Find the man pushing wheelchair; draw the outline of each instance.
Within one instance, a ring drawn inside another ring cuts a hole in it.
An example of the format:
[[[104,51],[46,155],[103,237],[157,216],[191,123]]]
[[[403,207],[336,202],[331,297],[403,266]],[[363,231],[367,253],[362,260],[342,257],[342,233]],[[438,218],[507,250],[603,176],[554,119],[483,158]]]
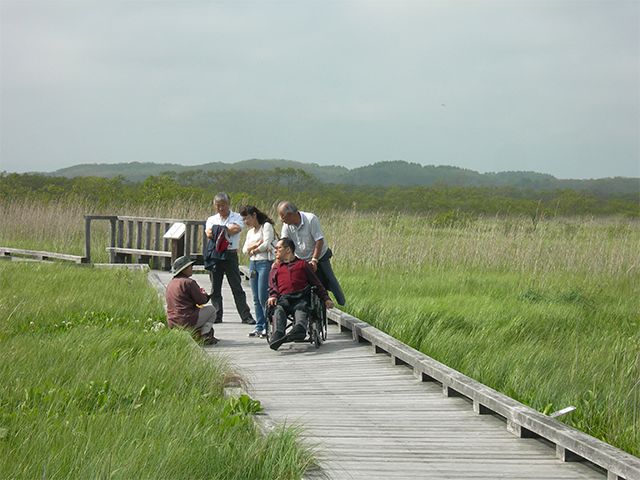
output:
[[[309,321],[308,314],[310,299],[309,293],[310,287],[315,287],[316,293],[324,303],[326,309],[331,309],[334,305],[325,289],[309,264],[304,260],[295,257],[295,243],[289,238],[283,238],[276,244],[276,262],[270,271],[269,286],[269,297],[266,305],[273,308],[272,318],[274,331],[270,339],[270,349],[277,350],[283,343],[304,340],[306,336]],[[293,315],[294,323],[288,334],[286,333],[288,315]]]

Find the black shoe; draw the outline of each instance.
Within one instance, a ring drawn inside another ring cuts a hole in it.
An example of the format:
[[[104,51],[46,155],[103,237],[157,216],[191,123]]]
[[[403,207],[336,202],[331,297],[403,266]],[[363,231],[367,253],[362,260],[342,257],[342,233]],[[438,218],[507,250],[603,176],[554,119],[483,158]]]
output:
[[[250,319],[243,319],[242,322],[244,324],[255,325],[256,323],[256,321],[252,318],[248,318]]]
[[[285,342],[286,338],[284,332],[279,331],[275,331],[275,332],[269,345],[271,349],[276,350]]]
[[[300,341],[305,339],[306,337],[306,330],[302,325],[298,324],[297,324],[293,326],[291,330],[287,336],[287,340],[290,341]]]
[[[216,324],[222,323],[222,321],[223,323],[222,318],[216,318],[213,323]]]
[[[214,336],[214,332],[212,329],[210,332],[202,337],[204,341],[205,342],[203,342],[205,346],[209,346],[217,344],[220,341]]]

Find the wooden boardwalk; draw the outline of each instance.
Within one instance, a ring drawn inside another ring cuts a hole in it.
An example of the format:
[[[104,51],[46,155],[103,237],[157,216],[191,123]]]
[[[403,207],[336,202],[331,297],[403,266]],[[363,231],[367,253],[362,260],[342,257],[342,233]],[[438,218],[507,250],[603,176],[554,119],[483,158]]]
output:
[[[276,352],[269,349],[265,340],[246,336],[252,327],[240,323],[230,290],[224,282],[224,323],[215,326],[219,344],[204,350],[212,356],[222,355],[249,381],[249,395],[261,401],[270,422],[301,425],[306,442],[316,447],[324,476],[333,479],[396,479],[409,478],[444,479],[604,479],[607,475],[587,464],[561,461],[556,458],[554,447],[538,439],[518,438],[507,432],[504,421],[491,415],[476,415],[467,399],[443,396],[440,385],[417,380],[409,368],[392,365],[387,355],[375,354],[371,346],[353,342],[351,334],[340,332],[338,326],[330,325],[328,341],[317,350],[312,344],[285,344]],[[195,274],[194,278],[205,288],[211,287],[207,276]],[[164,285],[172,278],[168,272],[157,272]],[[245,289],[251,307],[251,292],[247,285]],[[307,478],[316,478],[312,472]]]

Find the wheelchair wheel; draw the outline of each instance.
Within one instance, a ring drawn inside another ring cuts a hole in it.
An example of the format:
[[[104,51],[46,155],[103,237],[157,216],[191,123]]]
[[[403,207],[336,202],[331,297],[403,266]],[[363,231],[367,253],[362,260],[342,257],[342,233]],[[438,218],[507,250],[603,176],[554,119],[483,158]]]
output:
[[[322,343],[320,330],[318,328],[314,328],[312,332],[312,340],[314,345],[316,349],[318,349]]]
[[[321,326],[320,331],[321,338],[323,342],[326,341],[328,333],[328,325],[326,313],[326,311],[323,307],[320,323]]]
[[[272,324],[273,319],[272,318],[273,311],[273,307],[269,307],[267,308],[266,317],[266,323],[265,327],[266,333],[266,339],[267,343],[270,343],[271,341],[273,331]]]

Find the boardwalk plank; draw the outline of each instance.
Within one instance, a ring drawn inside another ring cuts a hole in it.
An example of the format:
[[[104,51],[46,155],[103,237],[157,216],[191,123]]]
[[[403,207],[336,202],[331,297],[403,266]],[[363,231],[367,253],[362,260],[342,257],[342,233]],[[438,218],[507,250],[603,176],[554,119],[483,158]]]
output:
[[[215,325],[220,344],[204,349],[217,361],[226,361],[246,378],[250,394],[262,403],[267,417],[276,422],[302,426],[302,437],[317,448],[324,475],[337,479],[389,479],[412,478],[439,479],[603,479],[607,476],[582,463],[563,463],[556,459],[554,448],[541,440],[517,438],[507,432],[505,422],[491,415],[476,415],[469,400],[445,396],[439,383],[418,381],[410,368],[392,365],[389,355],[374,353],[373,348],[365,343],[355,343],[349,333],[340,333],[336,326],[330,326],[328,342],[317,349],[310,344],[286,344],[276,352],[270,350],[265,340],[246,337],[252,326],[240,324],[229,288],[224,282],[224,323]],[[196,280],[206,288],[211,288],[206,275],[195,275]],[[165,285],[170,279],[169,274],[159,274]],[[252,305],[250,289],[246,288],[249,305]],[[313,471],[306,478],[317,478]]]

